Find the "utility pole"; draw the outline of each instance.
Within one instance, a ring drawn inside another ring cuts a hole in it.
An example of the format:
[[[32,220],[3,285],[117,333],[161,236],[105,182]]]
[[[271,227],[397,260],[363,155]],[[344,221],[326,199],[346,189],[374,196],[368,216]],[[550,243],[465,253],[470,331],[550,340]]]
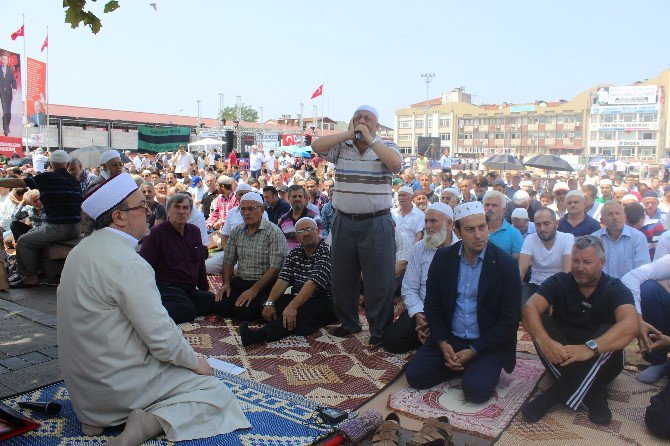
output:
[[[428,113],[429,103],[428,105],[429,99],[429,85],[432,80],[435,76],[435,73],[424,73],[419,75],[425,79],[426,87],[426,101],[424,111],[425,120],[424,125],[424,136],[428,136]]]
[[[236,99],[236,121],[235,121],[237,133],[237,147],[239,152],[242,153],[241,142],[241,131],[239,125],[241,121],[241,96],[237,94]]]

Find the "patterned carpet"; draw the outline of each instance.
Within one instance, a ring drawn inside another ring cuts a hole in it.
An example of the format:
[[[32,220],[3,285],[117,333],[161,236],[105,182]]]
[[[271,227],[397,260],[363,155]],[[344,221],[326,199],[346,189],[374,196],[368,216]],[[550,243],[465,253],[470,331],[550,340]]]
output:
[[[234,432],[205,439],[179,442],[180,446],[238,445],[243,446],[297,446],[308,445],[333,430],[316,423],[315,404],[307,399],[238,377],[219,373],[218,375],[235,394],[253,428]],[[86,437],[82,433],[63,381],[46,387],[3,400],[2,401],[42,424],[40,428],[3,442],[3,446],[41,446],[92,445],[101,446],[114,436],[121,432],[121,428],[107,429],[101,437]],[[20,408],[16,405],[16,401],[46,401],[58,401],[63,407],[59,415],[54,417]],[[143,444],[147,446],[174,445],[163,436]]]
[[[516,368],[512,374],[501,373],[501,377],[494,396],[489,402],[482,404],[472,404],[465,401],[460,386],[461,378],[453,379],[446,383],[427,390],[420,391],[407,388],[389,397],[388,407],[395,410],[411,417],[420,419],[434,417],[447,416],[455,429],[461,430],[483,438],[493,439],[499,436],[531,393],[540,379],[545,370],[540,361],[535,359],[517,359]]]
[[[665,379],[654,385],[643,384],[635,378],[635,374],[625,370],[610,386],[609,395],[609,404],[613,414],[613,420],[609,426],[599,426],[590,422],[586,411],[582,410],[575,412],[564,406],[558,406],[538,423],[527,423],[519,413],[495,446],[507,446],[529,444],[540,446],[619,446],[623,445],[650,446],[667,446],[669,442],[654,437],[647,432],[644,423],[644,412],[649,403],[650,397],[659,392],[666,384]],[[547,389],[552,379],[546,376],[540,383],[540,389]]]
[[[333,406],[346,410],[353,410],[361,406],[391,383],[403,370],[410,355],[393,355],[367,345],[369,334],[365,317],[361,318],[363,332],[345,338],[338,338],[329,334],[336,326],[327,327],[307,337],[291,336],[276,342],[259,344],[243,349],[239,336],[239,323],[228,319],[213,317],[197,318],[193,323],[179,324],[185,337],[198,353],[228,361],[247,369],[247,376],[251,379],[290,392],[305,396],[320,404]],[[219,288],[218,277],[210,276],[210,283],[213,289]]]
[[[537,355],[537,352],[532,340],[531,336],[525,330],[520,323],[517,333],[517,352],[523,352],[532,354]]]

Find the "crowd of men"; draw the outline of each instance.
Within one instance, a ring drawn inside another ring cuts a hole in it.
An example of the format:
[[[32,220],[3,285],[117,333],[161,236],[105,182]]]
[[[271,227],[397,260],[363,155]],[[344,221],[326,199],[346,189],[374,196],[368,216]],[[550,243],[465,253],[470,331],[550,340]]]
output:
[[[39,255],[44,246],[85,235],[66,261],[58,292],[59,342],[63,372],[85,434],[127,422],[125,445],[165,432],[170,440],[198,438],[249,426],[230,392],[212,381],[189,378],[213,373],[181,338],[175,324],[211,314],[240,321],[240,338],[245,347],[292,335],[308,335],[329,324],[340,323],[332,335],[345,338],[361,331],[359,313],[362,307],[370,326],[369,344],[397,354],[417,350],[406,371],[409,385],[422,390],[460,375],[465,400],[480,404],[492,398],[502,370],[511,373],[515,368],[517,331],[520,321],[533,338],[540,358],[555,381],[552,387],[521,408],[526,420],[536,423],[558,403],[576,410],[585,405],[592,422],[605,425],[612,421],[605,388],[623,369],[623,349],[637,337],[642,355],[651,365],[637,375],[641,382],[655,382],[668,373],[670,341],[670,239],[667,217],[670,207],[670,186],[655,178],[647,182],[594,166],[576,174],[538,175],[523,173],[472,172],[456,168],[446,151],[433,171],[423,154],[408,164],[394,144],[377,137],[378,113],[370,105],[357,108],[347,131],[314,139],[312,160],[252,147],[249,171],[240,168],[234,151],[227,158],[215,151],[194,156],[181,147],[174,155],[121,154],[113,149],[102,154],[99,166],[87,169],[63,151],[33,153],[34,164],[0,179],[0,227],[16,241],[16,274],[10,278],[13,287],[39,284]],[[157,403],[124,391],[123,381],[132,382],[134,373],[117,377],[75,367],[82,359],[114,368],[130,364],[138,374],[146,365],[148,378],[168,367],[179,390],[156,387]],[[663,436],[670,410],[651,410],[663,400],[652,400],[646,421],[651,431]],[[202,415],[198,425],[180,426],[172,399]],[[109,337],[132,338],[134,349],[119,351]],[[219,291],[209,289],[207,274],[221,275],[222,285]],[[7,226],[2,225],[5,201],[16,206]],[[226,425],[209,420],[221,411],[234,413]],[[222,392],[215,408],[206,409],[209,391]],[[118,331],[100,318],[112,309]],[[394,321],[394,300],[400,298],[405,307]],[[90,401],[90,395],[104,393],[107,402]],[[137,362],[143,354],[156,360],[148,365]]]

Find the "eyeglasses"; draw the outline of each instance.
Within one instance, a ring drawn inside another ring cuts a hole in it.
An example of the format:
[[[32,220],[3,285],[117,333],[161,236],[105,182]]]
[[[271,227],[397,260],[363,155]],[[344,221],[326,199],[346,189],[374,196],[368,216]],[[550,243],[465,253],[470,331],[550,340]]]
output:
[[[601,239],[595,236],[591,235],[586,235],[582,236],[579,236],[574,239],[574,243],[572,244],[587,243],[593,246],[599,247],[602,249],[604,249],[603,243]]]
[[[143,208],[145,209],[145,211],[150,209],[148,204],[145,200],[144,202],[137,206],[125,208],[126,209],[121,209],[121,211],[129,212],[130,211]]]
[[[317,231],[318,228],[312,227],[308,227],[298,230],[296,230],[296,234],[304,235],[310,233],[314,231]]]
[[[243,206],[245,207],[240,206],[239,208],[240,212],[251,212],[257,209],[262,206]]]

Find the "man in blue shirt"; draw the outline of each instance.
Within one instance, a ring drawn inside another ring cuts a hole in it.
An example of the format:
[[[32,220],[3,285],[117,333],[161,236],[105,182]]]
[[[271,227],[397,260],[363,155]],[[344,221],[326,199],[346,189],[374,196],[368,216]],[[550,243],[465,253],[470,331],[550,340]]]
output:
[[[462,387],[465,399],[476,404],[484,403],[492,397],[503,367],[509,374],[514,370],[516,359],[516,333],[520,316],[521,286],[516,260],[494,244],[488,242],[489,230],[483,205],[478,202],[462,203],[455,208],[455,231],[462,241],[437,251],[430,266],[426,283],[425,315],[430,331],[428,339],[419,349],[408,365],[406,376],[410,386],[417,389],[426,389],[456,377],[462,377]]]
[[[600,229],[600,223],[588,215],[585,210],[585,197],[581,190],[570,190],[565,199],[567,213],[559,219],[558,231],[572,234],[576,237],[585,235],[589,235]]]
[[[505,207],[505,195],[498,191],[490,190],[484,194],[483,201],[486,217],[488,223],[489,241],[495,244],[503,250],[518,260],[520,253],[523,242],[523,237],[518,230],[503,218]]]

